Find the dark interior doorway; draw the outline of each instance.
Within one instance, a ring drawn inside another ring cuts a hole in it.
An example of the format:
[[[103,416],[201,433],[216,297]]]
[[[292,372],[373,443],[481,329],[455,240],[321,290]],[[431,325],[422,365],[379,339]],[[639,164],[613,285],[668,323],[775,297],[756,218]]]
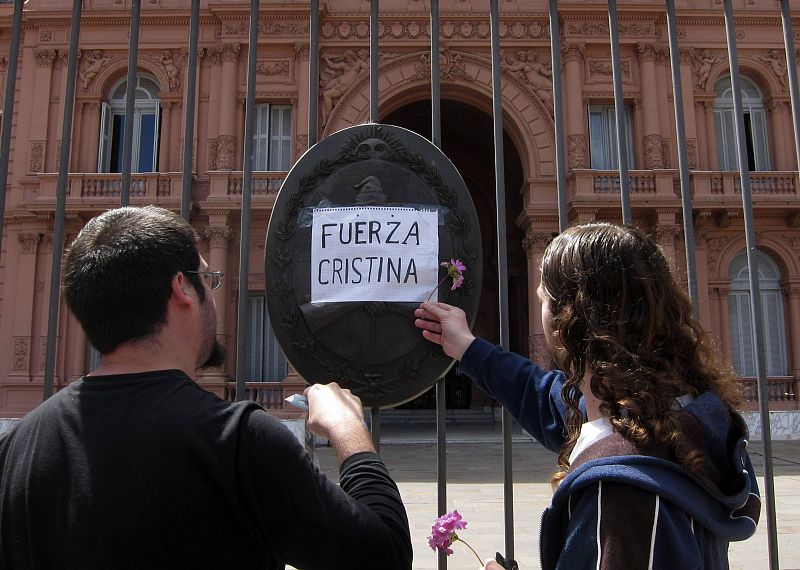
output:
[[[468,188],[477,211],[481,230],[484,259],[483,285],[479,310],[473,330],[475,334],[495,343],[499,343],[499,321],[494,150],[492,117],[475,107],[458,101],[442,99],[441,103],[442,149],[458,169]],[[523,233],[515,222],[522,209],[522,191],[525,180],[523,166],[518,152],[508,133],[503,134],[506,214],[506,233],[508,257],[510,350],[523,354],[528,354],[528,287],[526,255],[522,247]],[[427,138],[431,136],[431,100],[422,100],[404,106],[384,116],[380,122],[407,128]],[[459,376],[455,366],[447,377],[448,408],[458,408],[486,405],[486,397],[471,390],[471,382]],[[414,408],[431,408],[435,401],[432,390],[404,406]]]

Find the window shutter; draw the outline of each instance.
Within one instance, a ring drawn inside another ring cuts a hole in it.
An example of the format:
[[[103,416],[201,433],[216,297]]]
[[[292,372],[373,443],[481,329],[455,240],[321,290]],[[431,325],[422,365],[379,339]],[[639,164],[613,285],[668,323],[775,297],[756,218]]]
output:
[[[753,357],[753,345],[749,301],[749,293],[745,291],[738,291],[729,293],[729,316],[732,362],[735,370],[741,376],[754,376]]]
[[[764,315],[765,345],[767,361],[767,376],[783,376],[788,375],[784,341],[784,326],[783,321],[781,291],[762,291],[762,308]]]
[[[264,305],[265,297],[261,295],[248,296],[248,313],[250,318],[249,329],[249,341],[245,347],[246,352],[245,357],[245,361],[247,366],[246,375],[246,381],[264,381],[264,375],[263,365],[264,359]]]
[[[769,170],[769,162],[768,145],[765,113],[763,108],[750,108],[751,125],[754,149],[755,161],[755,171],[764,171]]]
[[[601,108],[590,107],[589,114],[590,155],[592,169],[603,170],[608,169],[606,154],[607,145],[606,121],[605,114]]]
[[[715,116],[719,166],[720,170],[729,171],[733,171],[738,169],[738,157],[736,151],[736,132],[734,118],[734,113],[732,109],[716,109]]]
[[[254,159],[253,170],[258,171],[268,171],[269,128],[269,114],[270,104],[263,104],[256,107],[256,122],[254,136]]]
[[[288,371],[286,359],[278,343],[267,315],[266,320],[266,340],[265,344],[266,352],[266,381],[281,381],[286,378]]]
[[[291,107],[273,105],[271,109],[270,130],[270,148],[269,169],[275,171],[288,171],[291,165]]]
[[[111,129],[112,125],[110,107],[107,102],[101,102],[101,114],[99,144],[98,155],[97,172],[108,172],[109,168],[109,157],[111,150]]]

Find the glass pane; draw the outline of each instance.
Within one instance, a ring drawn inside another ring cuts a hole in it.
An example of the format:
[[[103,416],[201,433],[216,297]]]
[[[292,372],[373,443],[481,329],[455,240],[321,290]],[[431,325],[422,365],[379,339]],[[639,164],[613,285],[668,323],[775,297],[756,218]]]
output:
[[[590,146],[591,162],[591,168],[603,170],[607,168],[607,163],[605,159],[605,135],[604,114],[600,111],[590,110],[589,117]]]
[[[141,114],[141,120],[139,141],[138,164],[138,172],[153,172],[155,168],[155,152],[154,154],[156,117],[154,113]]]
[[[264,355],[263,333],[264,329],[264,301],[265,299],[263,295],[257,295],[248,297],[248,313],[250,318],[249,329],[249,338],[239,340],[245,343],[245,360],[247,368],[245,372],[245,377],[246,381],[264,381],[263,359]]]
[[[769,170],[769,160],[767,134],[765,114],[763,109],[755,108],[751,110],[750,119],[752,126],[752,140],[756,171],[762,171]]]
[[[282,120],[283,128],[281,134],[285,137],[291,137],[291,107],[284,107],[282,110]]]

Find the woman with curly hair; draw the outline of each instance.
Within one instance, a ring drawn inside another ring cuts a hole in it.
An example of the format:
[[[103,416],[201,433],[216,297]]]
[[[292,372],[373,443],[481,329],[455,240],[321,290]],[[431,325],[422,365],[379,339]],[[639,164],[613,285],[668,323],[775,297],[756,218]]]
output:
[[[760,511],[758,488],[746,449],[748,429],[735,408],[738,402],[732,371],[717,363],[711,346],[693,315],[690,301],[675,281],[663,253],[651,239],[633,227],[602,223],[571,227],[553,240],[543,255],[538,293],[542,306],[542,324],[557,370],[547,371],[520,356],[471,335],[463,310],[441,303],[424,303],[416,311],[416,323],[425,338],[442,346],[445,353],[460,361],[460,370],[502,403],[524,428],[547,448],[558,453],[558,470],[551,479],[555,494],[542,519],[540,542],[542,568],[570,569],[728,568],[728,542],[747,538],[754,534]],[[495,562],[487,562],[486,570],[501,568]]]

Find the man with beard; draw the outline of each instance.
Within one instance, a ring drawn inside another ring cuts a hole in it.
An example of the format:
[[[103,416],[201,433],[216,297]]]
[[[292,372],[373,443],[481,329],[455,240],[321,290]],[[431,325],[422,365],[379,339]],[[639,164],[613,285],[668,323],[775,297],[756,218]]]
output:
[[[365,430],[360,399],[335,384],[308,387],[309,430],[332,441],[340,461],[340,487],[320,473],[296,438],[254,402],[229,403],[200,388],[191,377],[197,368],[221,365],[224,354],[216,339],[216,309],[212,291],[219,285],[223,273],[211,270],[197,251],[197,235],[188,223],[165,209],[150,207],[111,210],[88,222],[66,254],[63,287],[66,304],[80,322],[90,342],[103,356],[99,368],[74,382],[27,415],[0,442],[0,568],[114,568],[283,568],[286,562],[304,569],[411,568],[412,551],[406,514],[397,489]]]

